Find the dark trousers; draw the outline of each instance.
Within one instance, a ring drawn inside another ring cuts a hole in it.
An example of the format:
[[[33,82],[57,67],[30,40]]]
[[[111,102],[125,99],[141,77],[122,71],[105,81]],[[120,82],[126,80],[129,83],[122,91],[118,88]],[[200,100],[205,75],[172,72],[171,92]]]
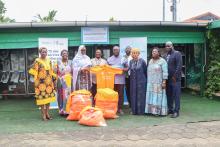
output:
[[[124,100],[124,84],[116,84],[114,85],[114,89],[117,93],[118,92],[119,97],[118,104],[118,110],[122,109],[123,104]]]
[[[130,95],[130,76],[126,78],[126,86],[125,84],[126,88],[126,93],[129,106],[129,108],[131,104]]]
[[[97,84],[92,83],[91,93],[92,93],[93,98],[92,101],[94,107],[95,104],[95,96],[97,92]]]
[[[169,112],[173,113],[177,112],[175,113],[179,113],[180,107],[180,102],[181,86],[181,81],[177,81],[175,84],[171,79],[169,79],[167,85],[168,83],[167,88],[167,93],[166,91],[167,95],[168,107]]]
[[[97,92],[97,84],[92,83],[92,88],[91,89],[92,95],[94,98]]]

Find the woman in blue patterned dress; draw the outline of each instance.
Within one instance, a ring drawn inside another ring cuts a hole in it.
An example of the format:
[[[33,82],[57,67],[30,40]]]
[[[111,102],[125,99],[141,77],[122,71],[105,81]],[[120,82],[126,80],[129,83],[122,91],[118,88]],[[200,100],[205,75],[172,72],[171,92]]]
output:
[[[168,77],[168,68],[167,63],[164,59],[160,57],[159,48],[155,47],[154,47],[152,51],[152,58],[149,62],[147,72],[148,73],[147,86],[146,100],[145,113],[150,114],[163,116],[167,115],[167,106],[166,87],[166,81]]]

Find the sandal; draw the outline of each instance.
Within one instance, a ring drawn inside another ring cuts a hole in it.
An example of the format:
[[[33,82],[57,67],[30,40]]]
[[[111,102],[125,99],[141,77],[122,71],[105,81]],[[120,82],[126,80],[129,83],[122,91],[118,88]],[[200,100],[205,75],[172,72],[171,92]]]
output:
[[[46,119],[50,120],[54,119],[50,116],[48,115],[47,114]]]
[[[59,113],[59,115],[63,116],[64,115],[64,111],[62,110],[60,110]]]
[[[47,121],[48,120],[46,116],[44,117],[42,117],[42,121]]]

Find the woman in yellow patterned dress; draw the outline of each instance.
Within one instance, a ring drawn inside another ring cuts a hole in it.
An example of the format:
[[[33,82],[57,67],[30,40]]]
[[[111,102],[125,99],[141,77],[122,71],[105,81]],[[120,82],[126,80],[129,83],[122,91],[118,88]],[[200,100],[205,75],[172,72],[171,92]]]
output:
[[[47,58],[47,49],[44,47],[43,47],[39,49],[40,56],[41,57],[36,59],[32,67],[29,71],[30,74],[34,76],[35,94],[36,100],[36,104],[40,106],[41,107],[42,119],[42,120],[46,121],[47,120],[51,120],[52,118],[49,114],[49,107],[51,102],[55,101],[55,97],[56,89],[55,85],[56,79],[56,74],[54,74],[51,62],[49,58]]]

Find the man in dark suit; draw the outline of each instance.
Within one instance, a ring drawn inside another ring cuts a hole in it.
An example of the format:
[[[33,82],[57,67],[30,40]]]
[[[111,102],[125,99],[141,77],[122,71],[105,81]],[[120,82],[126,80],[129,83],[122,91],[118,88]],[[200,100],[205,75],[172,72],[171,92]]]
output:
[[[165,58],[168,64],[168,73],[167,92],[168,110],[168,114],[171,114],[171,118],[175,118],[179,116],[180,104],[181,85],[181,80],[182,62],[182,56],[180,52],[175,50],[173,46],[172,42],[168,41],[165,45],[167,53]]]

